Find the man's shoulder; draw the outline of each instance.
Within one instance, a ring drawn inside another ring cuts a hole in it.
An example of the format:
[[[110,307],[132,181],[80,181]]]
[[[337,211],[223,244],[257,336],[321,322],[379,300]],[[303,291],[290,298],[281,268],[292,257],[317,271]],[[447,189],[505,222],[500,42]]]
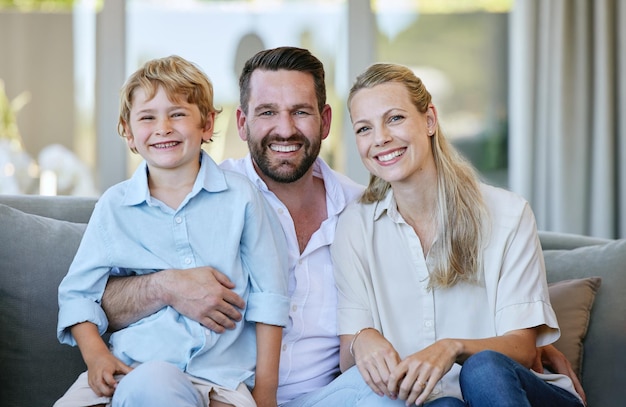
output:
[[[234,159],[232,158],[226,159],[219,164],[219,167],[224,170],[227,170],[237,172],[241,174],[246,174],[246,170],[245,157],[244,158]]]
[[[363,192],[365,188],[364,186],[356,182],[346,175],[333,169],[324,161],[320,158],[317,158],[317,163],[319,167],[319,172],[324,181],[326,186],[330,186],[341,190],[345,196],[347,201],[351,202],[357,199]]]

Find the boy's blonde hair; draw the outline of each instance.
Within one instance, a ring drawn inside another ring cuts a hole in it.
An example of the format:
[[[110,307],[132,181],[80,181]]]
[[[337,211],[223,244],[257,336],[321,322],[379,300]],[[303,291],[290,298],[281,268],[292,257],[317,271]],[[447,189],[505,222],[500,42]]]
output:
[[[144,90],[149,100],[155,96],[160,86],[164,89],[169,99],[175,101],[186,97],[186,102],[198,106],[201,117],[201,127],[205,126],[210,116],[220,112],[213,104],[214,93],[212,83],[203,71],[194,64],[176,55],[150,60],[128,78],[121,90],[120,101],[120,111],[118,125],[118,132],[122,137],[127,138],[125,126],[129,123],[133,94],[138,87]]]

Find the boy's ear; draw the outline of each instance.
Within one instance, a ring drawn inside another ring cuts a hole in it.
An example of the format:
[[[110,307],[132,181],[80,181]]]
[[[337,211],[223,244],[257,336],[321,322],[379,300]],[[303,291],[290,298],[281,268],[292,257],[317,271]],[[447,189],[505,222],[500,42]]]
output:
[[[205,134],[202,139],[206,142],[208,142],[212,141],[213,132],[214,132],[215,117],[215,113],[210,113],[212,114],[209,114],[205,122],[205,124],[202,130]]]
[[[124,133],[124,137],[128,146],[131,151],[137,153],[134,137],[130,128],[131,127],[126,124],[123,125]]]

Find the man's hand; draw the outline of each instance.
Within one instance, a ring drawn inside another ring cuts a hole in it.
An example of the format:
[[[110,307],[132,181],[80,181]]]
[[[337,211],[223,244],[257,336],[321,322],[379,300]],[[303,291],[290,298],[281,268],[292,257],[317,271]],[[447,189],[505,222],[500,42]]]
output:
[[[571,379],[577,392],[581,397],[586,406],[586,396],[581,384],[570,363],[563,353],[562,353],[552,345],[549,345],[537,348],[537,357],[532,369],[539,373],[544,373],[544,366],[548,368],[551,372],[566,375]]]
[[[228,329],[234,329],[237,322],[242,319],[241,309],[245,308],[245,301],[238,295],[232,291],[235,286],[227,276],[211,267],[201,267],[185,270],[168,270],[157,273],[165,273],[161,284],[166,302],[180,313],[200,323],[214,332],[221,333]]]
[[[102,305],[109,320],[109,330],[119,330],[169,305],[182,314],[198,322],[217,333],[221,333],[228,329],[233,329],[242,316],[240,310],[246,306],[244,300],[232,290],[235,286],[225,275],[211,267],[201,267],[185,270],[169,269],[146,275],[127,277],[113,277],[109,278],[102,300]]]

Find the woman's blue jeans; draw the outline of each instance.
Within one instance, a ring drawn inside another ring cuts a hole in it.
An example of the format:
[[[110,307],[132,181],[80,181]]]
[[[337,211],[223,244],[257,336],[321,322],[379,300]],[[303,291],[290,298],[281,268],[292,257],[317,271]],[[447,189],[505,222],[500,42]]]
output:
[[[565,390],[545,382],[523,366],[504,355],[491,351],[483,351],[468,358],[461,369],[460,384],[465,401],[450,397],[444,397],[425,403],[423,407],[461,407],[465,406],[480,407],[583,407],[582,403],[576,396]],[[355,366],[345,372],[331,383],[323,388],[281,405],[281,407],[316,407],[339,406],[377,407],[405,407],[405,400],[392,400],[386,397],[381,397],[374,393],[365,382]]]

